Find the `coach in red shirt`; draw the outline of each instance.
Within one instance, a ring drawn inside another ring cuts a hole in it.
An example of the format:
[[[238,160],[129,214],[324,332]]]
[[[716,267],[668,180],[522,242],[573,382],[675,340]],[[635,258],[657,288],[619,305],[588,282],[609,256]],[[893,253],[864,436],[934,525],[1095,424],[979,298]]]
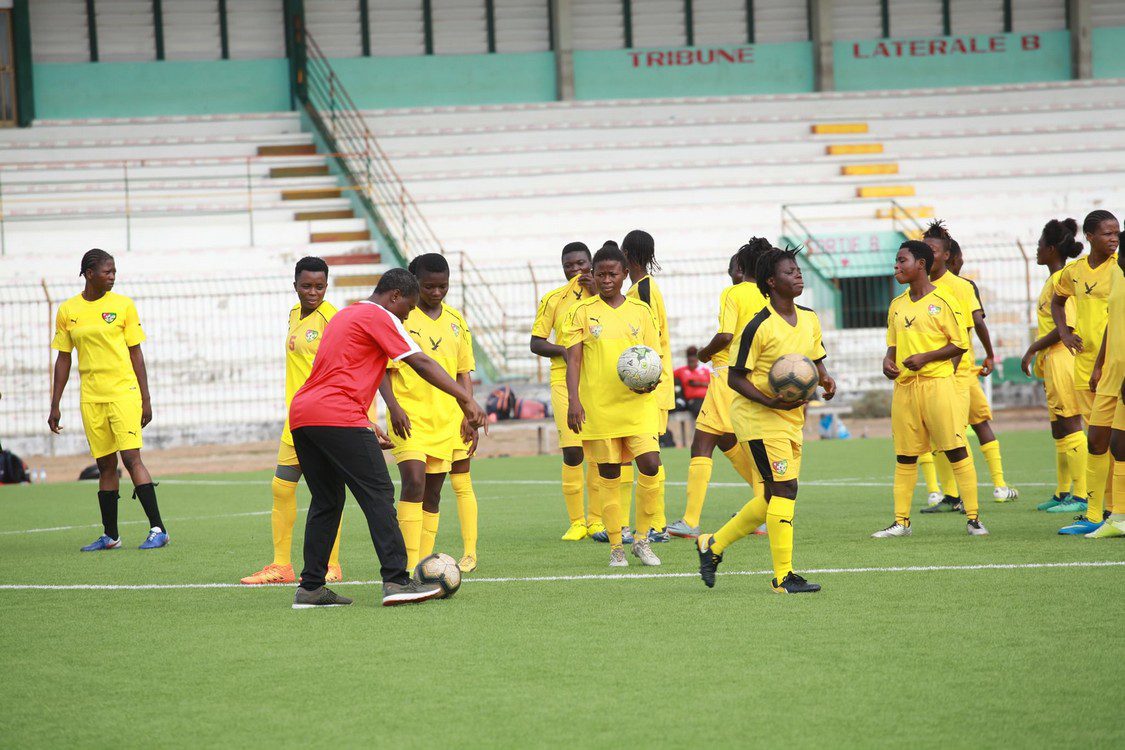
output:
[[[367,413],[385,373],[388,359],[405,362],[430,384],[456,398],[471,427],[478,429],[486,423],[485,414],[467,391],[449,377],[435,361],[420,351],[401,324],[418,302],[419,286],[414,275],[403,269],[393,269],[383,274],[372,296],[338,311],[326,328],[309,377],[293,398],[288,416],[296,452],[312,497],[307,517],[304,545],[304,565],[293,608],[349,605],[353,600],[336,594],[323,586],[330,550],[338,530],[345,500],[345,486],[350,490],[366,516],[372,540],[381,565],[384,606],[435,599],[441,592],[439,586],[418,584],[405,569],[407,556],[394,508],[394,491],[381,449],[391,447],[386,435],[368,420]]]
[[[697,348],[693,346],[686,349],[687,365],[676,369],[673,374],[677,385],[681,390],[685,402],[692,415],[697,416],[704,400],[711,377],[710,369],[700,364]]]

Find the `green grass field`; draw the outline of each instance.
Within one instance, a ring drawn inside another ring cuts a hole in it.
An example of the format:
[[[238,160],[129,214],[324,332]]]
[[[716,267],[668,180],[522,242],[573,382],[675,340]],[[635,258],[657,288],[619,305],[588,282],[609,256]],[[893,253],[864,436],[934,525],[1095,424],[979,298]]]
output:
[[[686,540],[655,546],[664,566],[610,575],[607,545],[558,541],[566,526],[555,456],[481,460],[473,468],[481,510],[481,565],[453,600],[412,607],[381,608],[372,583],[339,586],[357,605],[326,611],[292,611],[292,588],[226,587],[269,560],[269,473],[162,477],[159,494],[173,543],[162,551],[138,552],[146,527],[138,504],[122,500],[124,550],[82,555],[77,549],[100,534],[92,485],[39,485],[1,490],[0,557],[6,586],[0,593],[6,645],[2,659],[0,742],[5,747],[125,745],[262,747],[343,745],[405,748],[577,746],[1122,747],[1125,728],[1119,720],[1125,539],[1096,541],[1055,535],[1067,517],[1032,510],[1053,488],[1053,446],[1046,432],[1002,435],[1008,479],[1024,491],[1018,503],[997,506],[982,485],[982,519],[993,535],[970,539],[960,515],[916,516],[912,539],[871,540],[869,534],[891,522],[889,440],[808,444],[797,517],[795,563],[823,592],[788,598],[770,592],[768,540],[752,536],[729,550],[716,588],[708,591],[694,574],[698,558]],[[374,581],[378,567],[358,506],[348,501],[341,561],[349,581]],[[703,526],[712,531],[745,501],[735,474],[719,453]],[[687,453],[667,451],[669,519],[682,511]],[[461,555],[455,506],[449,494],[437,549]],[[194,587],[51,590],[47,586],[194,585]]]

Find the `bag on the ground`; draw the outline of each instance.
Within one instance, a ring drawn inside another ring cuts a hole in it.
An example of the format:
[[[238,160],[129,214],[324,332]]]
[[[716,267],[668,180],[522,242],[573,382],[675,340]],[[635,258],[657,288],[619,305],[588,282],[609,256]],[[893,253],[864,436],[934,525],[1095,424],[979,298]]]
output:
[[[497,388],[490,393],[486,401],[486,413],[496,415],[497,420],[505,420],[512,419],[515,413],[516,405],[517,400],[513,391],[509,386],[505,385]]]
[[[0,484],[8,484],[29,483],[31,480],[26,464],[16,455],[10,451],[0,448]]]

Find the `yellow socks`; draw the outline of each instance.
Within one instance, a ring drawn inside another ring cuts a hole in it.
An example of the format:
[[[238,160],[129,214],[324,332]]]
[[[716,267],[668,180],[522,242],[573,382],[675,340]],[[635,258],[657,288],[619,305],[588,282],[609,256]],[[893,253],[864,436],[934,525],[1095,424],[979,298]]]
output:
[[[477,500],[469,472],[450,474],[450,482],[455,494],[464,552],[463,554],[477,558],[478,518],[478,505]],[[582,494],[580,489],[578,495],[579,510],[581,519]],[[579,479],[581,479],[581,467],[569,467],[578,471]]]
[[[932,453],[927,453],[918,457],[917,461],[917,465],[921,471],[926,487],[928,493],[941,493],[941,488],[938,482],[936,469],[934,461],[934,457]]]
[[[330,554],[328,565],[339,567],[340,565],[339,558],[340,542],[342,531],[342,515],[341,517],[341,521],[338,527],[337,534],[333,545]]]
[[[407,569],[408,573],[415,568],[419,560],[419,549],[421,541],[423,514],[421,502],[404,502],[400,501],[398,505],[398,519],[407,554]]]
[[[573,523],[585,520],[584,505],[584,473],[582,465],[570,466],[564,463],[561,472],[561,484],[564,501],[569,519]],[[454,474],[451,478],[461,476]]]
[[[1056,455],[1056,486],[1055,497],[1061,497],[1071,492],[1071,477],[1068,456],[1068,436],[1063,438],[1055,439]]]
[[[713,471],[713,460],[708,457],[694,457],[690,459],[687,480],[687,506],[683,515],[684,521],[690,526],[699,526],[702,509],[705,501],[707,489]],[[734,450],[741,450],[740,446],[736,446]]]
[[[1125,498],[1125,462],[1118,461],[1114,463],[1112,478],[1112,489],[1115,497],[1121,498]],[[1125,514],[1125,508],[1118,509],[1115,505],[1115,510],[1117,515]]]
[[[420,542],[418,552],[418,557],[419,561],[427,557],[433,553],[439,526],[440,513],[431,513],[423,509],[422,514]]]
[[[960,495],[968,520],[977,520],[979,513],[977,477],[972,456],[970,455],[963,460],[950,464],[960,491]]]
[[[1089,453],[1087,471],[1088,505],[1086,517],[1089,521],[1100,523],[1103,519],[1104,497],[1107,484],[1113,468],[1113,462],[1112,455],[1108,452],[1101,454]]]
[[[665,504],[665,495],[666,475],[664,466],[661,465],[656,476],[659,481],[659,486],[656,498],[656,505],[651,522],[652,528],[658,531],[662,531],[666,529],[667,525],[666,509]]]
[[[993,440],[980,446],[983,455],[988,465],[994,487],[1006,487],[1003,474],[1003,470],[999,442],[998,440]]]
[[[622,523],[622,527],[626,527],[630,525],[630,516],[633,496],[634,468],[632,464],[626,464],[621,466],[619,492],[619,515]],[[605,525],[609,526],[608,521]]]
[[[720,554],[731,544],[749,535],[767,519],[767,504],[764,496],[759,495],[745,504],[741,510],[722,527],[716,532],[711,541],[711,548],[716,554]]]
[[[756,473],[753,467],[752,457],[747,449],[743,444],[739,443],[729,450],[723,452],[737,472],[749,484],[754,486]]]
[[[621,545],[621,530],[623,526],[619,505],[621,496],[620,487],[621,479],[607,479],[599,475],[598,480],[599,492],[603,500],[602,517],[611,545],[617,546]]]
[[[780,583],[788,573],[792,571],[793,537],[793,524],[795,500],[782,497],[775,496],[770,499],[766,518],[771,552],[776,581]]]
[[[941,487],[941,491],[946,495],[959,498],[960,494],[956,477],[950,462],[945,453],[941,452],[936,452],[933,456]]]
[[[638,537],[647,536],[649,530],[654,527],[659,500],[659,496],[663,487],[663,482],[659,473],[651,476],[647,475],[642,472],[637,472],[636,515],[636,533]]]
[[[587,462],[586,475],[586,485],[589,498],[588,503],[587,523],[590,525],[603,522],[603,501],[601,493],[597,491],[599,477],[596,464],[592,462]]]
[[[1071,494],[1078,499],[1083,500],[1087,497],[1088,491],[1087,479],[1088,463],[1088,449],[1086,435],[1080,430],[1069,435],[1062,439],[1066,445],[1066,455],[1072,482]]]
[[[273,563],[277,565],[287,565],[291,563],[291,548],[293,532],[297,514],[296,501],[296,491],[297,483],[284,480],[275,476],[272,480],[271,487],[273,498],[273,504],[271,516],[274,551]]]
[[[893,490],[895,522],[909,527],[912,499],[915,485],[917,480],[919,459],[918,463],[900,463],[896,461]],[[929,465],[933,466],[932,460]]]

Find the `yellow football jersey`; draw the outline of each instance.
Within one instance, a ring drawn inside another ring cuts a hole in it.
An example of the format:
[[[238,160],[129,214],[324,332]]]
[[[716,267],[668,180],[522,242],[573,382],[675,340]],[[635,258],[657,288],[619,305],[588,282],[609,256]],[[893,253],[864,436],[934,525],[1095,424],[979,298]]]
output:
[[[108,292],[96,301],[87,301],[80,293],[61,304],[56,315],[56,331],[50,347],[61,352],[78,351],[78,364],[81,382],[80,401],[84,403],[110,403],[127,396],[140,396],[139,387],[129,354],[129,348],[145,341],[145,335],[141,327],[136,309],[131,299],[112,292]]]
[[[391,361],[388,365],[394,396],[411,420],[411,441],[423,448],[428,445],[445,445],[449,440],[461,445],[460,428],[464,416],[454,397],[439,390],[424,380],[410,366]],[[465,319],[459,311],[443,303],[441,312],[437,319],[433,319],[419,308],[412,310],[404,323],[404,327],[423,352],[436,361],[449,376],[455,379],[458,374],[471,372],[476,368],[471,332]],[[390,427],[388,414],[388,433],[395,439]]]
[[[659,328],[652,308],[633,297],[626,297],[620,308],[611,308],[599,295],[578,302],[571,307],[564,328],[564,345],[569,347],[581,344],[584,348],[579,387],[579,395],[587,418],[580,435],[583,440],[656,435],[659,428],[659,404],[656,393],[637,394],[624,385],[617,374],[617,365],[621,354],[629,347],[642,344],[659,351]]]
[[[666,310],[662,295],[651,276],[646,275],[629,289],[626,296],[636,298],[650,306],[659,329],[659,346],[655,347],[662,359],[662,380],[656,391],[658,408],[669,411],[675,408],[675,389],[673,375],[673,362]]]
[[[724,290],[721,302],[718,332],[735,336],[728,348],[716,354],[711,364],[716,368],[726,365],[735,349],[739,335],[756,315],[766,306],[767,302],[754,282],[741,282]]]
[[[1096,268],[1090,268],[1088,256],[1076,260],[1064,267],[1056,282],[1055,293],[1063,297],[1072,297],[1076,300],[1075,331],[1082,339],[1084,350],[1075,356],[1075,388],[1086,391],[1105,330],[1108,313],[1109,288],[1113,274],[1119,272],[1116,253]]]
[[[908,290],[893,300],[888,311],[887,346],[896,348],[896,364],[900,372],[897,380],[901,382],[918,377],[947,377],[954,374],[953,362],[949,359],[927,363],[918,371],[911,371],[902,364],[910,355],[938,350],[952,342],[964,349],[967,332],[959,307],[940,291],[935,290],[925,295],[917,301],[912,301]]]
[[[777,359],[788,354],[800,354],[816,362],[825,358],[820,322],[815,312],[807,307],[796,306],[796,325],[790,324],[768,302],[749,322],[732,345],[734,356],[730,363],[729,377],[732,383],[736,378],[748,378],[755,387],[770,398],[776,395],[769,383],[769,371]],[[801,442],[805,415],[804,409],[776,410],[757,403],[735,392],[731,406],[732,421],[739,439],[785,437],[795,442]]]
[[[311,314],[301,318],[301,304],[294,305],[289,314],[288,329],[285,348],[286,378],[286,418],[281,440],[288,445],[293,445],[288,419],[289,407],[294,396],[310,375],[314,359],[327,324],[338,310],[330,303],[324,300]]]
[[[1037,303],[1036,315],[1037,319],[1037,326],[1036,339],[1041,338],[1047,335],[1056,328],[1051,311],[1051,302],[1055,292],[1055,286],[1062,269],[1049,276],[1041,290]],[[1063,343],[1059,342],[1038,353],[1035,364],[1035,374],[1039,377],[1043,377],[1043,358],[1048,352],[1055,353],[1065,350]],[[1065,318],[1067,325],[1073,327],[1075,323],[1075,301],[1073,297],[1068,297],[1065,306]]]
[[[1105,335],[1106,354],[1101,379],[1098,384],[1097,393],[1120,398],[1123,378],[1125,378],[1125,276],[1115,262],[1116,272],[1110,275],[1110,291],[1107,302],[1108,323]]]
[[[546,294],[540,302],[530,335],[548,340],[554,333],[554,342],[561,345],[562,337],[562,327],[568,312],[575,303],[590,296],[579,282],[577,275],[566,284]],[[566,366],[565,357],[551,357],[550,383],[565,383]]]
[[[967,350],[960,360],[958,371],[963,372],[970,370],[976,371],[976,360],[971,331],[975,328],[973,313],[978,310],[983,310],[975,285],[971,282],[947,271],[943,276],[932,281],[935,287],[944,294],[946,298],[956,303],[959,307],[966,331],[964,340]]]

